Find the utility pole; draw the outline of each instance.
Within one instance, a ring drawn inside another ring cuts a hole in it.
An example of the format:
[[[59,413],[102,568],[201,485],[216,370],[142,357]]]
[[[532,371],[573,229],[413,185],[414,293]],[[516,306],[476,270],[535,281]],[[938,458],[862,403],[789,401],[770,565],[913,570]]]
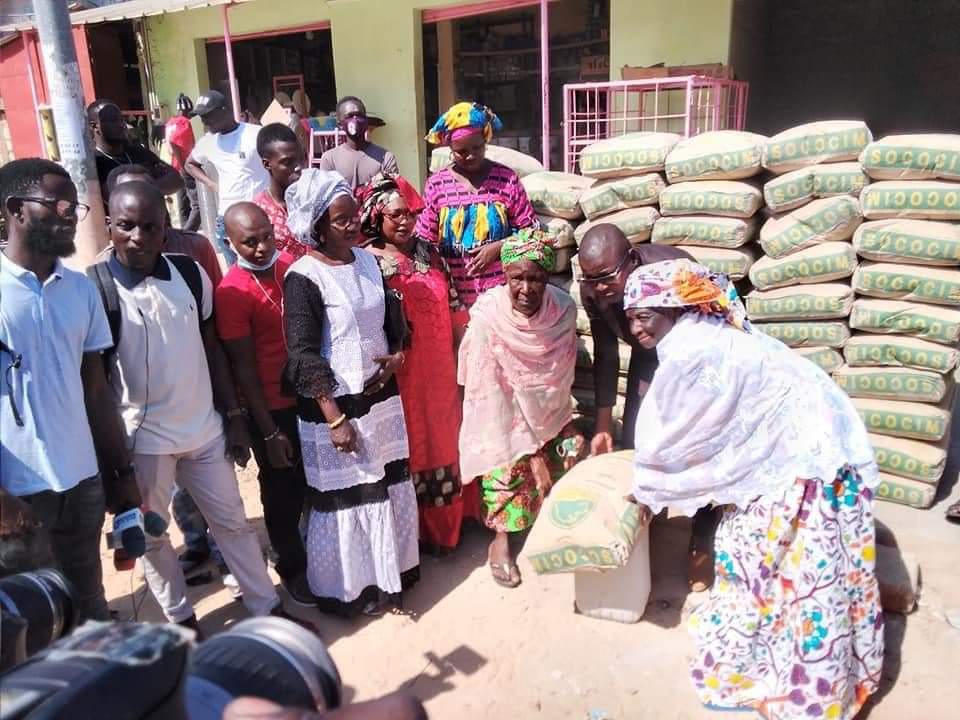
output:
[[[89,206],[90,211],[84,222],[79,224],[76,238],[77,252],[68,262],[71,266],[82,268],[91,263],[106,244],[105,217],[95,161],[94,145],[87,119],[82,84],[67,4],[61,0],[32,0],[54,118],[61,163],[69,173],[77,189],[79,201]]]

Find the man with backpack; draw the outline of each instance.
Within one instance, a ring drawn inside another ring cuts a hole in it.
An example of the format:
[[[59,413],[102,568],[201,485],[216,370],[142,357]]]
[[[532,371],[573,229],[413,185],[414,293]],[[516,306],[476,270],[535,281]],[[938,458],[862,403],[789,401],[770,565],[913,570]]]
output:
[[[223,354],[216,351],[217,339],[212,317],[213,287],[205,272],[190,257],[162,254],[166,219],[163,197],[156,187],[139,181],[118,185],[111,194],[109,236],[114,250],[107,260],[88,269],[100,290],[115,346],[105,362],[135,465],[140,492],[147,506],[167,519],[175,481],[189,491],[209,523],[221,550],[242,589],[244,603],[253,615],[282,614],[281,602],[268,575],[255,532],[247,522],[232,463],[244,465],[249,457],[249,435]],[[148,537],[144,560],[147,582],[169,621],[199,630],[194,610],[186,595],[184,577],[167,534],[159,538]]]

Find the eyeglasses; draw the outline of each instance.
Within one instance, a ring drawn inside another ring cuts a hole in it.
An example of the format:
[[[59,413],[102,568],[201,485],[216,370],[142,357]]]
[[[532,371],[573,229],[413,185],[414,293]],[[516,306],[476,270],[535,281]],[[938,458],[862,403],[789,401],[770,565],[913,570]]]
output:
[[[414,220],[418,214],[409,209],[401,209],[390,212],[384,212],[383,215],[395,223],[400,223],[406,220]]]
[[[343,218],[329,221],[329,225],[339,230],[344,230],[352,226],[361,224],[359,216],[353,216],[348,218]]]
[[[14,198],[23,202],[34,202],[42,204],[55,211],[57,215],[65,219],[74,218],[82,222],[86,217],[90,209],[86,204],[65,200],[59,200],[30,196],[18,196]]]
[[[612,272],[603,275],[590,277],[591,276],[585,276],[581,278],[581,283],[597,285],[601,284],[608,285],[615,282],[627,262],[633,255],[633,250],[627,252]]]

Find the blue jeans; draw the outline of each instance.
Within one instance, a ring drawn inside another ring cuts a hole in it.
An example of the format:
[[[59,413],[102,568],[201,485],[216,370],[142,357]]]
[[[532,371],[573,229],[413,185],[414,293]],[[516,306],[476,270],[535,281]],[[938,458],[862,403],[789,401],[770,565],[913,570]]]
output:
[[[193,499],[187,491],[177,485],[175,487],[171,506],[174,520],[184,537],[184,543],[187,549],[205,555],[209,554],[219,568],[224,569],[226,565],[214,539],[209,530],[208,524]]]
[[[222,215],[218,215],[217,218],[214,239],[217,250],[223,258],[228,268],[233,266],[236,262],[237,257],[230,244],[225,229],[224,219]]]

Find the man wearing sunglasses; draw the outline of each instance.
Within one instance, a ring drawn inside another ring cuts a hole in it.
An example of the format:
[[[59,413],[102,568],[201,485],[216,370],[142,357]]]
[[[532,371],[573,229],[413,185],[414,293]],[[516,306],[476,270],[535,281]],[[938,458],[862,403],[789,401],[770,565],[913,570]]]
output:
[[[632,247],[618,226],[603,223],[592,228],[583,236],[578,255],[583,276],[580,282],[582,302],[590,320],[594,349],[594,385],[596,412],[595,433],[591,443],[591,455],[601,454],[613,451],[612,421],[620,369],[619,341],[623,341],[631,347],[621,445],[632,450],[634,446],[636,421],[641,402],[648,389],[658,363],[656,350],[643,349],[629,331],[629,322],[623,308],[624,290],[627,278],[639,266],[677,258],[694,259],[690,254],[675,246],[644,244]],[[716,514],[711,508],[703,508],[695,515],[691,540],[688,578],[691,590],[698,592],[707,589],[712,581],[712,536],[716,523]]]
[[[9,238],[0,261],[0,342],[9,349],[0,355],[0,369],[5,377],[0,385],[0,489],[5,517],[14,508],[17,518],[5,518],[0,531],[0,574],[56,565],[78,589],[82,613],[88,618],[109,620],[102,582],[99,540],[106,507],[113,512],[141,505],[135,475],[105,376],[101,352],[113,345],[108,323],[94,285],[83,274],[66,269],[60,259],[73,254],[77,222],[89,209],[77,201],[77,191],[65,169],[54,163],[40,159],[21,159],[0,167],[0,203]],[[100,479],[95,444],[112,472]]]

